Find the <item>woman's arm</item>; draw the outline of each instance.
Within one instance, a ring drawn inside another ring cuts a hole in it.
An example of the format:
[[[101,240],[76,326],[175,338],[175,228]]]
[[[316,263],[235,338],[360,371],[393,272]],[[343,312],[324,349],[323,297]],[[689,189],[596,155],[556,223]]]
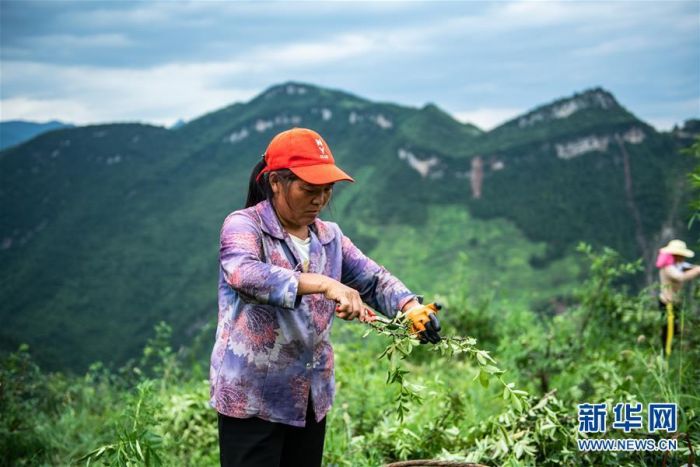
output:
[[[685,271],[681,271],[673,265],[671,265],[664,268],[669,277],[675,281],[680,282],[686,282],[695,278],[700,275],[700,266],[695,266],[690,269]]]
[[[327,299],[336,301],[338,304],[338,316],[344,319],[351,320],[357,317],[363,318],[366,312],[358,291],[347,286],[329,277],[320,274],[312,273],[302,273],[299,278],[299,282],[297,295],[304,295],[318,293],[324,294]],[[411,299],[404,304],[400,311],[404,312],[412,308],[421,306],[417,299]]]
[[[422,306],[418,300],[414,298],[414,299],[411,300],[405,303],[401,309],[402,312],[405,312],[413,308]]]
[[[293,309],[297,304],[299,277],[301,273],[267,263],[262,260],[262,247],[261,232],[257,224],[247,215],[238,212],[228,216],[222,226],[220,242],[220,264],[226,283],[232,288],[237,291],[244,300],[256,303],[273,305]]]
[[[683,273],[687,278],[687,280],[691,280],[699,276],[700,276],[700,266],[694,266],[694,267],[689,270],[688,270]]]
[[[320,274],[312,273],[302,273],[299,278],[298,295],[304,295],[318,293],[322,293],[327,299],[335,301],[338,304],[337,309],[337,314],[341,319],[351,320],[357,317],[364,318],[366,313],[362,300],[358,291],[347,286],[329,277]]]
[[[358,291],[362,299],[373,308],[387,316],[393,318],[397,310],[405,311],[414,306],[419,304],[414,293],[409,290],[401,281],[384,268],[366,256],[354,245],[350,239],[340,232],[342,245],[342,265],[341,282],[346,285]]]

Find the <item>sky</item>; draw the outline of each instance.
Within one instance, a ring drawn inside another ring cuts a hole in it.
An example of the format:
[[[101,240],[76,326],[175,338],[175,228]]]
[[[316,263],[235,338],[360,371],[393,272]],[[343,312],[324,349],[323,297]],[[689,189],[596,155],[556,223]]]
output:
[[[291,80],[347,91],[368,99],[419,107],[432,102],[461,120],[488,130],[537,106],[599,85],[614,94],[619,102],[638,117],[664,131],[690,118],[700,118],[700,1],[617,0],[613,1],[439,1],[427,2],[288,1],[78,0],[0,1],[0,120],[62,121],[77,124],[117,122],[139,122],[170,126],[180,119],[189,120],[231,104],[248,101],[271,86]]]

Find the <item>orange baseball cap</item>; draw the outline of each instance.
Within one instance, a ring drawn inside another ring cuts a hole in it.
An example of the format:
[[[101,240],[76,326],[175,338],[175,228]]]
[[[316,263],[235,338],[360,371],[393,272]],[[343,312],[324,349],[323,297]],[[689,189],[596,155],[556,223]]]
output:
[[[257,176],[257,180],[265,173],[282,169],[289,169],[297,176],[308,183],[318,185],[332,183],[343,180],[353,182],[353,178],[336,166],[333,156],[327,144],[317,132],[304,128],[294,128],[278,134],[272,139],[264,155],[266,166]]]

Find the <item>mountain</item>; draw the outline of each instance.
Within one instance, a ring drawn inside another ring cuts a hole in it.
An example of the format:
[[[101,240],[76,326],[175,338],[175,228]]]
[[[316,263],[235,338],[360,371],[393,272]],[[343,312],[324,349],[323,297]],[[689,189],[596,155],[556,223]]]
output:
[[[686,176],[692,163],[689,157],[678,157],[679,148],[688,143],[672,135],[660,133],[619,105],[611,94],[601,89],[593,89],[537,108],[492,130],[474,146],[474,151],[486,160],[502,162],[504,167],[513,169],[484,175],[484,202],[470,202],[474,214],[485,216],[504,216],[515,220],[529,237],[548,240],[549,255],[556,256],[566,245],[581,239],[613,247],[629,258],[642,256],[646,261],[648,278],[656,246],[671,232],[680,230],[677,207],[686,193]],[[517,203],[509,196],[498,195],[509,191],[519,193]]]
[[[182,119],[178,119],[170,128],[171,129],[177,129],[185,125],[186,123],[186,121]]]
[[[643,124],[636,117],[618,103],[612,94],[600,88],[594,88],[567,98],[559,99],[551,103],[540,106],[497,127],[489,133],[489,143],[496,146],[493,148],[502,150],[535,142],[549,141],[579,133],[583,129],[595,132],[598,128],[605,129],[618,126],[638,125]],[[488,145],[480,150],[488,150]]]
[[[53,130],[63,128],[71,128],[73,125],[54,120],[46,123],[38,123],[26,121],[14,120],[9,120],[0,122],[0,150],[4,149],[8,147],[22,143],[42,133]]]
[[[569,253],[578,241],[617,248],[626,258],[651,257],[662,238],[683,233],[688,192],[684,182],[692,160],[678,153],[690,140],[656,131],[626,110],[606,90],[594,89],[542,106],[489,132],[458,122],[433,104],[420,108],[375,102],[341,91],[292,82],[270,87],[249,102],[232,104],[173,129],[137,124],[98,125],[52,131],[0,153],[0,267],[3,273],[0,341],[3,350],[15,350],[20,342],[28,342],[44,367],[82,369],[97,359],[118,364],[135,355],[160,319],[172,324],[178,343],[188,342],[215,318],[218,236],[224,216],[243,205],[249,172],[274,134],[295,125],[316,128],[327,140],[339,165],[356,178],[355,184],[338,184],[327,219],[336,220],[357,245],[395,271],[415,289],[436,294],[460,286],[479,296],[498,289],[501,296],[534,296],[539,300],[564,292],[578,279]]]

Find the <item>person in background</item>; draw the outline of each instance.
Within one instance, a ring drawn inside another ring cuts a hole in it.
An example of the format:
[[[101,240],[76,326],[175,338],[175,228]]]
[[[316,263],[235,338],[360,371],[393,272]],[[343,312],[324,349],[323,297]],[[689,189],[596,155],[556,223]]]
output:
[[[210,365],[211,404],[218,412],[220,459],[223,466],[321,466],[325,431],[325,417],[334,399],[334,358],[329,338],[333,316],[349,320],[371,321],[372,315],[363,302],[390,318],[403,310],[415,329],[425,329],[417,335],[424,342],[438,343],[440,326],[431,305],[422,306],[420,298],[388,271],[363,254],[335,223],[319,220],[318,215],[330,200],[335,182],[354,180],[336,165],[330,149],[320,134],[308,129],[296,128],[277,134],[271,141],[262,159],[254,168],[250,180],[246,207],[227,216],[221,231],[218,300],[219,308],[217,332]]]
[[[668,357],[671,353],[673,335],[679,331],[675,319],[675,313],[679,311],[681,306],[681,292],[683,284],[694,279],[700,275],[700,266],[691,265],[686,260],[694,256],[694,252],[687,248],[686,243],[677,239],[671,241],[664,247],[659,250],[656,265],[659,270],[660,291],[659,296],[659,307],[662,312],[666,312],[667,322],[662,328],[661,336],[663,349]]]

